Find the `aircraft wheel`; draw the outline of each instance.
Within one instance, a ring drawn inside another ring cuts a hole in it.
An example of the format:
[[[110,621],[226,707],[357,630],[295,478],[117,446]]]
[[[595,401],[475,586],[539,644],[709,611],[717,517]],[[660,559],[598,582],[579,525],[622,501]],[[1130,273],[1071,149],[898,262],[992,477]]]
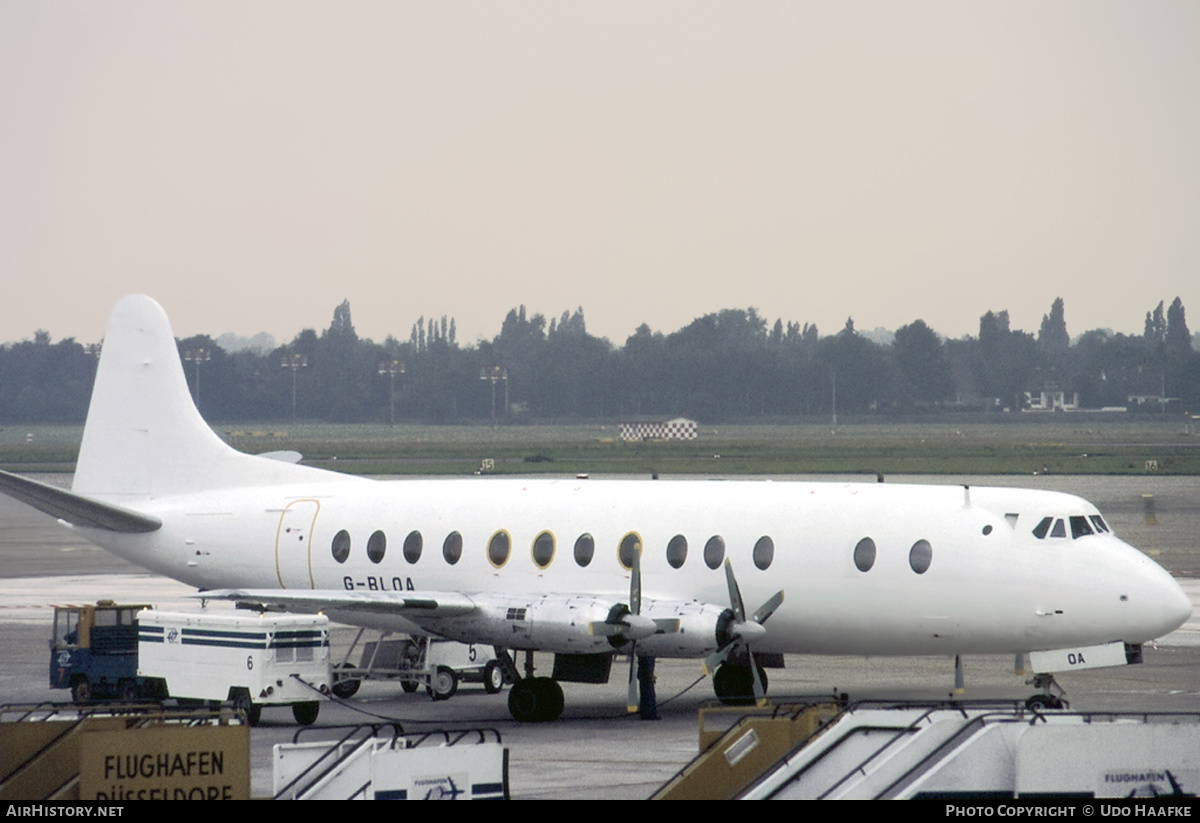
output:
[[[1052,695],[1044,694],[1036,694],[1026,699],[1026,707],[1031,710],[1052,709],[1063,709],[1063,703],[1060,699]]]
[[[412,680],[402,680],[401,683],[402,690],[406,693],[410,694],[416,692],[419,687],[419,682]]]
[[[713,686],[715,694],[721,702],[727,705],[752,705],[754,701],[753,678],[749,666],[729,663],[725,663],[718,668],[713,677]]]
[[[447,700],[456,693],[458,685],[458,677],[452,669],[444,666],[438,666],[427,689],[428,693],[433,700]]]
[[[94,697],[93,691],[90,683],[86,677],[80,677],[71,683],[71,693],[73,702],[77,704],[89,703],[93,701]]]
[[[312,725],[318,717],[320,705],[318,701],[308,701],[306,702],[292,704],[293,717],[298,724],[305,726]]]
[[[336,696],[343,699],[349,698],[356,694],[362,682],[360,678],[339,674],[336,669],[333,673],[334,682],[331,688],[331,692]],[[354,668],[348,663],[344,663],[340,668],[347,669]]]
[[[511,716],[519,722],[544,722],[556,720],[561,715],[564,705],[564,699],[561,687],[554,679],[538,677],[519,680],[511,688],[508,702]]]
[[[511,688],[508,700],[508,704],[511,716],[519,722],[536,722],[538,718],[538,697],[532,679],[523,679],[516,682]]]
[[[498,693],[502,690],[504,683],[504,674],[498,662],[494,660],[488,662],[484,670],[483,681],[485,689],[488,694],[494,694]]]
[[[545,712],[542,719],[549,721],[557,720],[561,716],[565,703],[564,695],[560,684],[552,678],[538,678],[543,682],[542,689],[545,700]]]

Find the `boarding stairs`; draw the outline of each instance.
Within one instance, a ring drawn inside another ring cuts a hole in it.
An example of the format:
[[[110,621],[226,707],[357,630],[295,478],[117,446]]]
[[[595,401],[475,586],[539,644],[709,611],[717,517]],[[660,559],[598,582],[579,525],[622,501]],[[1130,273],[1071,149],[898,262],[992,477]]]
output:
[[[508,759],[498,731],[487,729],[425,732],[407,735],[397,723],[307,728],[297,730],[291,743],[274,746],[274,800],[459,799],[509,799]],[[306,740],[317,734],[326,735],[332,732],[337,735],[334,739]]]
[[[864,702],[848,705],[831,716],[829,705],[777,707],[768,714],[757,711],[740,720],[654,795],[659,798],[758,799],[889,799],[1079,794],[1103,797],[1190,794],[1200,791],[1200,774],[1193,768],[1194,753],[1200,750],[1200,713],[1093,713],[1033,710],[1018,702],[950,701],[925,704]],[[782,751],[780,728],[794,727],[806,716],[813,732]]]

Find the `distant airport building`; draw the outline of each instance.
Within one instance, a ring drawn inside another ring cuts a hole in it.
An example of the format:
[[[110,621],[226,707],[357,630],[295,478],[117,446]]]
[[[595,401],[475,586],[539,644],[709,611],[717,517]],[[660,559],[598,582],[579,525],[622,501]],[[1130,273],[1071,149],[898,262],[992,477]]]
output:
[[[1047,389],[1039,392],[1025,392],[1026,410],[1031,411],[1073,411],[1079,409],[1079,393],[1053,389]]]
[[[665,420],[624,421],[620,424],[621,430],[621,439],[630,442],[653,440],[692,440],[697,438],[698,425],[696,421],[679,417]]]

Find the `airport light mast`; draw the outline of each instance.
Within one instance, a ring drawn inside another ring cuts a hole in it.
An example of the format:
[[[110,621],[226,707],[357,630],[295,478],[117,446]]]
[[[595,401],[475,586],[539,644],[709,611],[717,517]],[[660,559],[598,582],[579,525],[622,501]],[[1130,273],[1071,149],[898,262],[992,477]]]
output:
[[[202,348],[189,349],[184,352],[184,362],[194,363],[194,393],[195,391],[194,401],[199,412],[200,409],[200,385],[199,370],[201,362],[209,362],[211,359],[211,353],[209,349],[201,347]]]
[[[394,427],[395,423],[395,378],[397,374],[406,374],[406,367],[404,361],[392,360],[384,360],[379,363],[378,374],[382,375],[387,374],[390,378],[389,401],[390,414],[389,421],[390,426]]]
[[[480,377],[481,381],[490,381],[492,389],[492,395],[491,412],[493,427],[497,426],[496,419],[496,383],[502,381],[505,383],[505,409],[508,410],[508,383],[507,368],[499,366],[483,367],[480,372]]]
[[[292,371],[292,422],[294,426],[296,422],[296,416],[297,400],[296,402],[297,371],[301,368],[307,367],[307,359],[306,355],[295,353],[284,355],[281,360],[281,368],[290,368]]]

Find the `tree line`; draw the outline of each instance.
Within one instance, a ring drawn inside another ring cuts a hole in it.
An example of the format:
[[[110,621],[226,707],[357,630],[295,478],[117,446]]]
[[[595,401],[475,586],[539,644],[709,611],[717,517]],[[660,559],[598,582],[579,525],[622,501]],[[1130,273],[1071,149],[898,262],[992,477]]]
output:
[[[914,417],[1026,408],[1026,394],[1054,390],[1077,393],[1081,408],[1125,407],[1131,395],[1151,400],[1138,408],[1177,412],[1200,410],[1200,354],[1194,350],[1181,300],[1147,310],[1141,336],[1094,329],[1072,339],[1067,330],[1064,301],[1054,301],[1036,334],[1011,328],[1007,311],[989,311],[980,318],[978,335],[946,340],[920,319],[897,329],[890,344],[877,343],[857,331],[851,318],[838,333],[822,336],[814,325],[765,319],[754,309],[728,309],[701,317],[669,335],[640,325],[621,347],[588,333],[582,308],[550,319],[519,307],[509,311],[494,339],[460,347],[453,319],[419,319],[407,341],[389,337],[380,344],[356,335],[348,301],[337,307],[327,330],[303,329],[292,341],[271,351],[227,351],[207,334],[177,340],[189,386],[207,420],[225,423],[258,421],[475,423],[482,422],[594,421],[683,415],[708,423],[827,418],[833,414]],[[84,419],[97,361],[94,350],[68,338],[55,342],[41,329],[29,340],[0,347],[0,423],[78,423]]]

